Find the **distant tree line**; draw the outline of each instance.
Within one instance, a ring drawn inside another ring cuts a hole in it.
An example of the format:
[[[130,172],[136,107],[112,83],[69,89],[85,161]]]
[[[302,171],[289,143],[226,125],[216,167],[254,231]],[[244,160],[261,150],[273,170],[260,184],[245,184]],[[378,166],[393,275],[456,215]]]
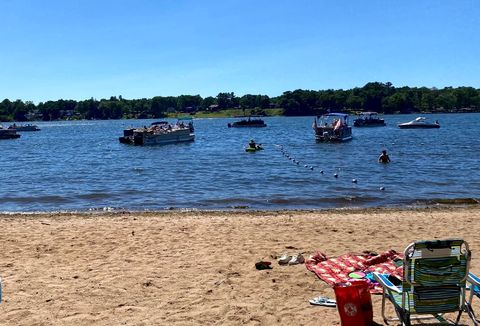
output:
[[[0,121],[56,120],[65,119],[110,119],[133,118],[161,118],[170,113],[182,113],[193,114],[200,111],[210,111],[214,112],[232,108],[249,110],[255,114],[264,114],[266,109],[273,108],[283,109],[283,114],[289,116],[321,114],[328,111],[333,112],[374,111],[387,114],[396,113],[431,112],[467,112],[480,111],[480,90],[472,87],[448,87],[441,89],[422,87],[418,88],[404,87],[396,88],[390,83],[371,82],[362,87],[345,90],[341,89],[316,90],[302,90],[288,91],[277,97],[270,97],[266,95],[253,95],[249,94],[239,97],[232,92],[219,93],[216,97],[207,97],[203,98],[199,95],[188,95],[146,98],[138,99],[125,99],[121,96],[98,100],[93,98],[81,101],[67,100],[46,101],[35,104],[29,101],[24,102],[20,100],[12,101],[6,99],[0,102]]]

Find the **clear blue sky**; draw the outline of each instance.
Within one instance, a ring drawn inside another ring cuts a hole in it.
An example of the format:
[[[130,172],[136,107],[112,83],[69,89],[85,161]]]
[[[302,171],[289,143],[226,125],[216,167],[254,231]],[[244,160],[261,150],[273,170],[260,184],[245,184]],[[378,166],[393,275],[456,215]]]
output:
[[[370,81],[391,82],[396,86],[425,86],[429,87],[462,86],[480,87],[480,0],[405,0],[401,1],[363,0],[150,0],[0,0],[0,98],[40,101],[63,99],[107,98],[113,95],[134,98],[187,94],[215,97],[219,92],[234,92],[239,96],[250,93],[276,96],[288,90],[305,89],[350,88],[363,85]]]

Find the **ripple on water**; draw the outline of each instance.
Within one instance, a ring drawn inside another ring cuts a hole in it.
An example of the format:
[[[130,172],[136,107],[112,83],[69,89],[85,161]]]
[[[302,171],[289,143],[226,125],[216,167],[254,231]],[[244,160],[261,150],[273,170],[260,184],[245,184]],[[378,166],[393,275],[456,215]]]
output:
[[[99,209],[157,210],[173,208],[228,209],[234,207],[244,207],[248,209],[287,209],[345,207],[361,207],[439,203],[444,204],[470,204],[480,198],[480,175],[477,170],[479,158],[471,153],[480,153],[479,131],[480,114],[451,114],[432,117],[442,123],[440,130],[401,130],[395,127],[397,123],[412,120],[415,116],[402,115],[384,116],[388,127],[363,129],[354,127],[352,141],[342,144],[321,144],[315,142],[311,128],[312,117],[265,117],[268,127],[257,129],[238,129],[225,126],[234,119],[199,119],[195,121],[197,138],[193,143],[151,147],[125,146],[117,140],[125,127],[147,125],[154,120],[37,122],[42,131],[14,140],[1,140],[2,166],[0,196],[0,211],[86,211],[92,208]],[[266,149],[257,153],[246,153],[243,148],[252,137]],[[384,147],[389,153],[393,163],[387,165],[377,164],[377,157]]]

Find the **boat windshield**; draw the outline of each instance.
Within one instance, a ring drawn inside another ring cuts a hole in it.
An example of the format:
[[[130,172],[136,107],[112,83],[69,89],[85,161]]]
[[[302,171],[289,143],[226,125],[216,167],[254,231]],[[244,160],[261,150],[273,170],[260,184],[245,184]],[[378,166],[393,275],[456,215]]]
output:
[[[373,112],[364,112],[361,114],[364,119],[372,119],[377,118],[378,114],[379,113]]]
[[[331,128],[338,127],[348,125],[348,115],[344,114],[328,114],[317,117],[317,125],[320,127],[333,127]]]

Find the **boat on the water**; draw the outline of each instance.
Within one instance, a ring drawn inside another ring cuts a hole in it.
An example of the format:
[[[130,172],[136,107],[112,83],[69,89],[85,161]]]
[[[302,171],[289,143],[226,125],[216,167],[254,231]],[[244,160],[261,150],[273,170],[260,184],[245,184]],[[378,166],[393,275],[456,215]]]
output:
[[[0,139],[13,139],[18,138],[22,135],[18,134],[16,129],[4,128],[0,124]]]
[[[361,112],[360,117],[354,120],[354,124],[352,124],[356,127],[369,127],[386,126],[384,119],[379,118],[377,112]]]
[[[123,136],[119,138],[120,143],[136,145],[159,145],[193,141],[195,137],[192,119],[179,119],[174,125],[167,122],[155,123],[148,127],[146,126],[139,128],[129,128],[124,130]]]
[[[313,126],[315,133],[315,137],[318,142],[340,142],[347,141],[352,139],[352,129],[348,121],[348,115],[341,113],[329,113],[321,116],[317,116],[314,121]]]
[[[226,124],[229,128],[232,127],[242,128],[243,127],[265,127],[267,126],[263,120],[261,119],[251,119],[251,117],[248,117],[248,119],[242,119],[242,120],[231,123]]]
[[[425,117],[417,117],[417,118],[409,122],[398,124],[398,127],[402,129],[425,129],[440,128],[440,124],[439,124],[438,120],[433,123],[428,121]]]
[[[18,132],[35,131],[40,131],[41,129],[36,125],[31,124],[21,125],[17,125],[14,123],[7,128],[10,129],[14,129]]]

